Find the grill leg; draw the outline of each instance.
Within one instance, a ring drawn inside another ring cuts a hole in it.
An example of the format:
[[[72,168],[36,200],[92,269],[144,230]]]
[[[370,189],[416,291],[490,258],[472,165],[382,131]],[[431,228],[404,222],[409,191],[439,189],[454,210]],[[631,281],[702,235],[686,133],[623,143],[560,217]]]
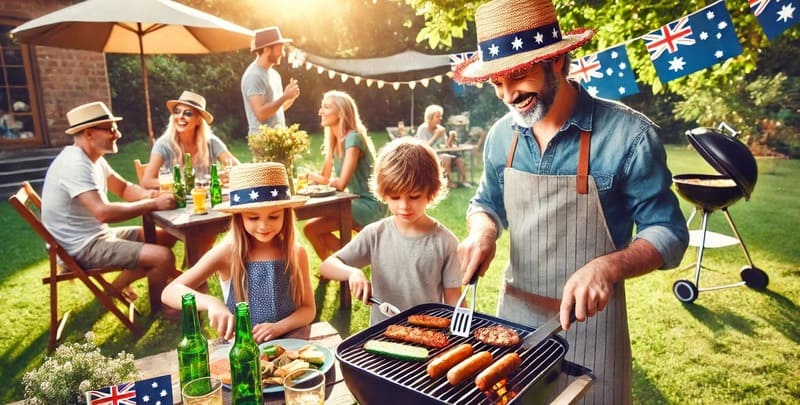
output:
[[[700,273],[702,266],[702,259],[705,245],[706,241],[708,221],[709,212],[703,209],[702,220],[702,234],[700,244],[697,249],[696,269],[695,274],[695,285],[699,290],[699,285]],[[694,213],[691,215],[694,216]]]
[[[743,252],[748,263],[751,268],[755,267],[755,266],[751,258],[742,238],[737,229],[733,221],[731,216],[728,211],[727,207],[722,209],[724,214],[727,221],[735,236],[739,240],[739,244]]]

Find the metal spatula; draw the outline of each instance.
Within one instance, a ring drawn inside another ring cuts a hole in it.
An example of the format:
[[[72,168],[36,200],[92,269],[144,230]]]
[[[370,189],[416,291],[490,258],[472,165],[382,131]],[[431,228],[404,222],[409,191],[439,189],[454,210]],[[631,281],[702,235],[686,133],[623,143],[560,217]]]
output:
[[[450,330],[452,334],[463,337],[469,337],[475,304],[476,296],[476,286],[479,276],[479,271],[476,270],[467,286],[462,293],[454,309],[451,321]],[[468,308],[462,306],[463,301],[470,288],[472,291],[472,296]]]

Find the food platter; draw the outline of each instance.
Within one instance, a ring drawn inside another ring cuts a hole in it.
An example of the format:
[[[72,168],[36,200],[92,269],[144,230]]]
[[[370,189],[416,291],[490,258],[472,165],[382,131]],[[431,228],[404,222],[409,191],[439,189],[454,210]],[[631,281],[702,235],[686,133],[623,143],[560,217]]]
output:
[[[297,350],[309,344],[313,346],[321,352],[324,356],[324,361],[319,370],[326,374],[334,364],[334,356],[331,351],[327,348],[318,344],[301,339],[291,338],[278,339],[262,343],[259,346],[260,350],[269,345],[279,345],[288,350]],[[223,358],[227,359],[231,348],[233,344],[223,344],[218,346],[209,356],[210,364],[218,359]],[[274,393],[283,391],[282,385],[270,385],[263,387],[263,393]],[[223,387],[230,390],[230,384],[223,383]]]
[[[297,194],[302,195],[306,195],[312,197],[323,197],[332,195],[336,193],[336,188],[326,185],[309,185],[297,191]]]

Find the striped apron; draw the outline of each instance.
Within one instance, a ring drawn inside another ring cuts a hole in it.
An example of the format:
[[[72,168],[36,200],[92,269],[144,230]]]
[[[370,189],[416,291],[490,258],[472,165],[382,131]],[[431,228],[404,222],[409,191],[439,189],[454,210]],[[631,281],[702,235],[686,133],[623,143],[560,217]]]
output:
[[[612,252],[615,248],[607,226],[594,179],[588,175],[590,133],[585,131],[581,135],[577,176],[534,175],[511,168],[518,139],[516,132],[504,171],[504,203],[509,224],[510,246],[509,264],[506,268],[504,290],[499,296],[498,317],[537,327],[558,313],[564,284],[575,271],[594,258]],[[615,285],[607,307],[585,322],[573,324],[565,335],[570,346],[565,359],[592,369],[595,376],[593,385],[584,398],[584,404],[631,404],[631,374],[632,362],[625,301],[624,281]],[[554,391],[554,396],[564,390],[569,382],[563,372]]]

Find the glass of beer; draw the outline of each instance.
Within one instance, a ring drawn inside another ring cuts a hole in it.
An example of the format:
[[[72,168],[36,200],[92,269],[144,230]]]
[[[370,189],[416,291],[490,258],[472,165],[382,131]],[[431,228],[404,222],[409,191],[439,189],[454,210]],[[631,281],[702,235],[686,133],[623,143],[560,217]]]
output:
[[[173,180],[174,182],[172,170],[168,167],[162,167],[159,171],[158,178],[159,184],[159,188],[161,192],[173,192]]]
[[[306,369],[300,369],[293,372],[284,377],[283,383],[286,405],[323,405],[325,397],[325,375],[320,370],[308,368]]]
[[[182,391],[184,405],[222,405],[223,401],[221,380],[213,377],[204,377],[187,382]]]
[[[192,190],[191,194],[194,208],[194,214],[206,214],[207,212],[206,200],[207,192],[206,188],[199,187],[195,186]]]

